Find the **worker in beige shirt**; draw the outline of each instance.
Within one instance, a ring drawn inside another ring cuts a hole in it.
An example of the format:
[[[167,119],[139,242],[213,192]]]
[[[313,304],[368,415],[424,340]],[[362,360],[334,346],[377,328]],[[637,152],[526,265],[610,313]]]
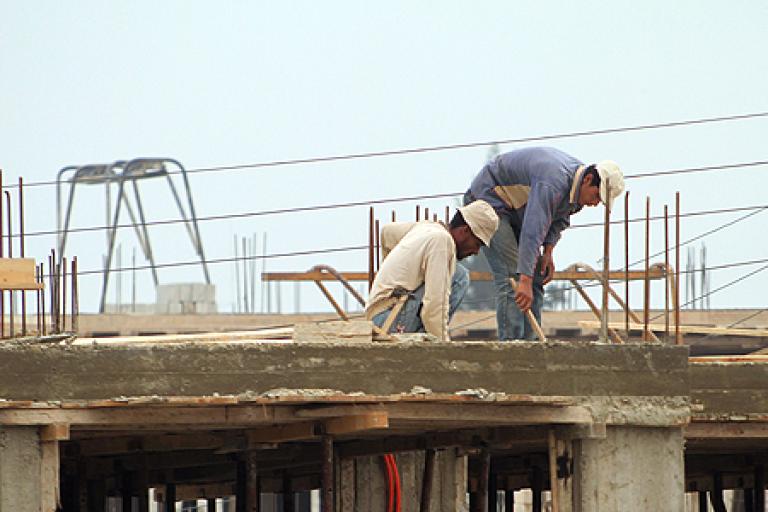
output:
[[[448,322],[463,298],[469,285],[469,272],[455,261],[478,253],[481,246],[487,245],[498,227],[498,216],[490,205],[484,201],[478,200],[459,209],[448,226],[442,223],[427,221],[407,223],[394,223],[383,226],[381,233],[382,247],[384,259],[373,283],[366,306],[366,317],[379,326],[383,325],[400,294],[408,294],[408,298],[390,328],[389,332],[427,332],[442,340],[449,340]]]

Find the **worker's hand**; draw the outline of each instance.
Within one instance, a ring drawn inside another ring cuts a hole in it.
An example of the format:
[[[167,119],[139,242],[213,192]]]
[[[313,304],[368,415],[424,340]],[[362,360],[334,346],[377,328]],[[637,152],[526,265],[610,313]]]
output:
[[[541,275],[544,276],[543,283],[545,285],[549,283],[552,279],[555,271],[555,267],[552,254],[553,246],[549,245],[544,247],[543,253],[540,257],[540,261]]]
[[[532,284],[532,278],[533,277],[521,274],[517,285],[517,289],[515,295],[515,301],[520,310],[524,312],[530,309],[533,301]]]

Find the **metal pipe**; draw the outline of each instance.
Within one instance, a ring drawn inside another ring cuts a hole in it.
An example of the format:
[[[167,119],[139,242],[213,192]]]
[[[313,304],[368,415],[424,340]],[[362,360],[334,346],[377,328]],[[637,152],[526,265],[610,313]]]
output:
[[[600,336],[600,340],[605,343],[609,343],[608,332],[608,294],[610,263],[609,259],[610,247],[610,209],[607,203],[605,204],[604,223],[603,282],[602,293],[602,312]],[[610,189],[606,178],[606,190]]]
[[[434,472],[436,456],[436,451],[433,449],[427,449],[425,452],[425,459],[423,476],[422,481],[422,488],[420,504],[420,512],[429,512],[431,507]]]
[[[678,190],[676,193],[676,209],[675,213],[676,223],[676,231],[675,254],[676,261],[675,268],[676,277],[675,282],[675,302],[676,306],[675,313],[675,343],[679,345],[683,343],[682,337],[680,331],[680,247],[680,194]]]
[[[629,280],[629,190],[625,194],[624,238],[625,240],[625,305],[626,303],[625,312],[625,322],[626,338],[628,342],[630,337],[629,320],[630,299]]]
[[[646,199],[645,239],[645,249],[644,300],[644,322],[643,341],[648,341],[649,318],[650,302],[649,256],[650,230],[650,198],[649,195]]]
[[[669,295],[670,293],[669,280],[665,277],[669,270],[669,237],[668,214],[668,206],[664,204],[664,254],[665,258],[664,262],[665,274],[664,300],[665,312],[664,316],[665,318],[665,331],[664,342],[669,343],[670,324],[669,311]]]
[[[368,282],[369,292],[372,287],[374,276],[374,211],[373,207],[369,207],[369,235],[368,258]]]
[[[25,242],[24,219],[23,185],[23,181],[22,177],[18,177],[18,191],[19,213],[19,241],[20,257],[25,258]],[[26,293],[23,289],[21,292],[21,312],[22,332],[22,336],[26,336],[27,332],[26,319]]]
[[[334,466],[333,441],[330,435],[324,435],[322,439],[322,464],[321,487],[321,512],[333,512],[334,508]]]

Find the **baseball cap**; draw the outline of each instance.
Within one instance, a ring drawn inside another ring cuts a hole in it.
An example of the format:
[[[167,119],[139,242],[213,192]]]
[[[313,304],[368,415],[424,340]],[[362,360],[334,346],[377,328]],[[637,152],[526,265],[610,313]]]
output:
[[[498,216],[492,207],[486,202],[482,200],[477,200],[469,204],[459,208],[460,211],[465,221],[474,235],[478,237],[487,247],[498,227],[499,220]]]
[[[624,178],[621,170],[616,162],[608,160],[604,160],[597,164],[596,168],[601,181],[599,193],[601,201],[606,205],[608,209],[612,209],[613,200],[621,194],[624,190]]]

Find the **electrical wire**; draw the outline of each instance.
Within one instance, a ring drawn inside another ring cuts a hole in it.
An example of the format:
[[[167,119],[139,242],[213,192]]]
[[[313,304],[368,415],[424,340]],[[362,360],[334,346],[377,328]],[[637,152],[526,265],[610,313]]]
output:
[[[696,125],[768,117],[768,111],[754,113],[724,116],[630,126],[569,132],[525,137],[473,142],[369,152],[269,161],[244,164],[187,169],[188,174],[267,168],[303,164],[331,162],[434,152],[507,144],[514,144],[534,142],[618,133]],[[56,185],[57,181],[25,182],[24,187],[34,187]],[[182,171],[171,171],[167,174],[177,174]],[[10,185],[6,188],[12,188],[18,185]]]
[[[311,206],[226,214],[199,217],[196,219],[198,223],[246,218],[293,213],[317,211],[382,204],[446,198],[459,196],[464,193],[441,193],[428,195],[408,196],[343,203],[336,203]],[[681,218],[740,212],[745,211],[768,209],[768,205],[758,205],[746,207],[735,207],[719,209],[702,210],[680,214]],[[167,219],[140,223],[132,223],[118,224],[115,229],[177,224],[182,223],[190,223],[190,220],[180,219]],[[66,234],[86,232],[101,231],[112,229],[112,226],[100,225],[67,229]],[[25,232],[25,238],[63,234],[65,230],[53,230]],[[601,227],[605,224],[598,222],[593,223],[577,224],[568,227],[572,229]],[[645,217],[636,217],[626,221],[630,223],[645,222]],[[664,216],[659,215],[648,218],[653,222],[663,220]],[[624,220],[610,221],[611,225],[624,224]],[[12,238],[20,238],[20,233],[12,234]],[[7,239],[9,235],[5,234],[1,237]]]

